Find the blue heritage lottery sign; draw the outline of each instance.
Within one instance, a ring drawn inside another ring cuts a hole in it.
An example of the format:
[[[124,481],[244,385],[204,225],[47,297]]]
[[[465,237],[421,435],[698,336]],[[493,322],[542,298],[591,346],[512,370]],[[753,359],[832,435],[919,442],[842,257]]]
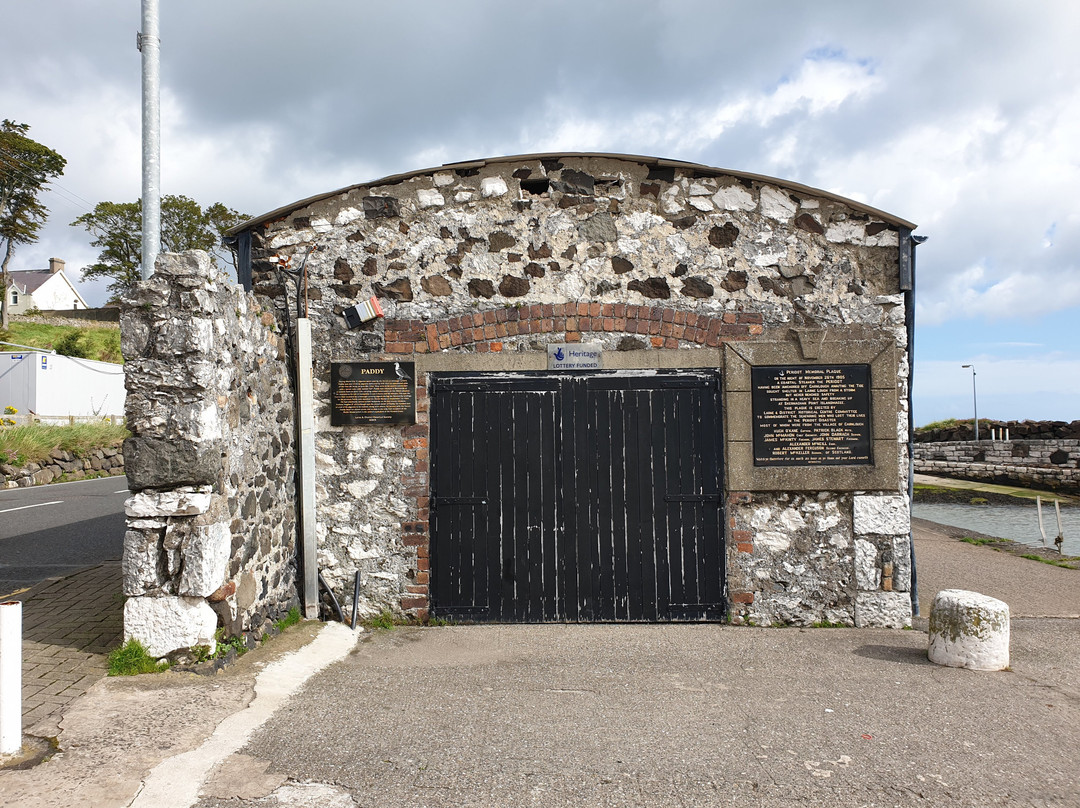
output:
[[[602,369],[602,345],[598,343],[565,343],[547,345],[548,357],[548,370],[571,370]]]

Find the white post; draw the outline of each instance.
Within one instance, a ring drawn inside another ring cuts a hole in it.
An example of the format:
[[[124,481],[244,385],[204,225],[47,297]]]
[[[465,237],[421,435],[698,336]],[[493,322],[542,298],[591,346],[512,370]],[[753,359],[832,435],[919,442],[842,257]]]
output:
[[[1042,538],[1043,545],[1047,547],[1047,539],[1043,520],[1041,500],[1041,496],[1036,497],[1039,527]]]
[[[297,318],[297,339],[296,376],[297,380],[300,441],[299,471],[301,512],[300,516],[302,549],[304,614],[307,619],[317,619],[319,605],[315,510],[315,465],[313,395],[313,370],[311,324],[308,318]]]
[[[0,603],[0,754],[9,755],[18,753],[22,747],[22,714],[21,691],[22,657],[22,603],[18,601]]]
[[[142,30],[138,38],[139,48],[142,54],[142,239],[140,272],[142,280],[147,280],[153,273],[161,242],[160,221],[160,49],[158,0],[142,0]]]
[[[1057,536],[1055,540],[1055,543],[1058,549],[1059,553],[1062,553],[1063,544],[1064,540],[1059,501],[1056,498],[1054,502],[1057,522]]]

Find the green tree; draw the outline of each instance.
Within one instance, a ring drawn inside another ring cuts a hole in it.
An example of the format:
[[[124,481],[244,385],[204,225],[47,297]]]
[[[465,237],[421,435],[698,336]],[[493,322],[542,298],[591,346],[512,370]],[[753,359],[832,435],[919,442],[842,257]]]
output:
[[[96,238],[90,244],[101,249],[97,262],[83,270],[83,279],[100,277],[112,279],[108,287],[115,298],[141,280],[141,255],[142,205],[140,201],[121,203],[99,202],[92,212],[79,217],[70,225],[84,228]],[[197,202],[183,195],[164,195],[161,201],[161,250],[169,253],[195,249],[207,251],[216,265],[230,264],[235,268],[235,255],[221,245],[222,236],[229,228],[251,217],[216,202],[203,209]]]
[[[8,289],[12,283],[9,272],[9,263],[17,245],[36,242],[41,227],[47,219],[48,209],[37,198],[50,180],[62,175],[66,164],[65,157],[26,136],[30,126],[5,119],[0,125],[0,247],[3,251],[2,268],[2,299],[0,303],[0,327],[5,329],[9,326]]]

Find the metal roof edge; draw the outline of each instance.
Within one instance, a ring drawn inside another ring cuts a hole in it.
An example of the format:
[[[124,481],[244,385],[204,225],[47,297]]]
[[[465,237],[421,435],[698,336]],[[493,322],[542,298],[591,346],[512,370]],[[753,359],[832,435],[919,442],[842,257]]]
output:
[[[461,161],[390,175],[377,179],[352,185],[302,199],[245,221],[226,231],[225,235],[230,238],[241,232],[281,218],[292,212],[324,200],[360,189],[397,184],[412,178],[445,170],[479,169],[489,164],[563,158],[593,158],[632,161],[647,165],[688,169],[714,176],[728,176],[773,185],[791,191],[837,202],[880,219],[889,224],[913,230],[917,228],[916,224],[874,207],[829,191],[763,174],[709,166],[703,164],[642,155],[599,152],[547,152],[501,156],[477,160]]]

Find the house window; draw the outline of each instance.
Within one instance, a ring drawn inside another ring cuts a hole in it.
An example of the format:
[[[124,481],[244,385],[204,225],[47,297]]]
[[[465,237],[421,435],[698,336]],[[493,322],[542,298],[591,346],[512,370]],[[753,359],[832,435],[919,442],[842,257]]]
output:
[[[13,286],[11,292],[11,303],[14,307],[14,305],[18,305],[19,301],[19,297],[18,292]]]

